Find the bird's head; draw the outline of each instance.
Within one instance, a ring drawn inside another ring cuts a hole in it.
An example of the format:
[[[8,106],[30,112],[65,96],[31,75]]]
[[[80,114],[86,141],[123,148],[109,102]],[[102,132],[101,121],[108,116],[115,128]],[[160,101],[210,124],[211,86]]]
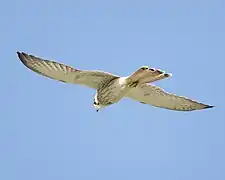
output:
[[[97,98],[97,93],[94,98],[94,102],[93,105],[97,112],[102,108],[106,107],[105,106],[100,104]]]

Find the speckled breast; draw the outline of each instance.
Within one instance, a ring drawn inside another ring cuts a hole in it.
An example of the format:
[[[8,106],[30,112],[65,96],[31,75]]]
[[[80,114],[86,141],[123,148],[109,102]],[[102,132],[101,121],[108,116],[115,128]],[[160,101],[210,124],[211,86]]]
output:
[[[120,78],[116,78],[112,80],[111,80],[108,82],[106,82],[99,87],[97,91],[97,94],[98,102],[103,105],[109,105],[117,102],[126,94],[129,89],[126,83],[125,79]]]

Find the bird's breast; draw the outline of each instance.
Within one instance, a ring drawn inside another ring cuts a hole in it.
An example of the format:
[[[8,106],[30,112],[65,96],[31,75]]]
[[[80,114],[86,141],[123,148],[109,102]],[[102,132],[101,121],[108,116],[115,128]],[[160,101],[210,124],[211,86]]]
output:
[[[104,85],[104,87],[100,87],[97,91],[98,95],[98,100],[100,104],[111,104],[117,102],[123,97],[126,92],[127,87],[126,84],[126,78],[119,78],[117,79],[113,79],[115,80],[111,81]]]

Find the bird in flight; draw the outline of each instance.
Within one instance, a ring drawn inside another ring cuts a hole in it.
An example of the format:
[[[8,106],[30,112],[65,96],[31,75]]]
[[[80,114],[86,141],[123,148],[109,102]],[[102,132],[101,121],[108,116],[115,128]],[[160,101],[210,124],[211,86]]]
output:
[[[28,68],[37,73],[50,78],[63,82],[83,85],[91,88],[96,89],[96,93],[94,97],[93,105],[97,112],[101,109],[118,102],[124,97],[130,98],[144,104],[149,104],[157,107],[180,111],[189,111],[205,109],[215,107],[213,106],[207,105],[185,97],[169,93],[157,86],[149,84],[153,82],[171,77],[173,75],[159,69],[151,68],[146,66],[142,66],[129,76],[125,77],[121,77],[107,72],[91,70],[80,70],[54,61],[48,60],[43,59],[23,52],[17,52],[17,54],[22,63]]]

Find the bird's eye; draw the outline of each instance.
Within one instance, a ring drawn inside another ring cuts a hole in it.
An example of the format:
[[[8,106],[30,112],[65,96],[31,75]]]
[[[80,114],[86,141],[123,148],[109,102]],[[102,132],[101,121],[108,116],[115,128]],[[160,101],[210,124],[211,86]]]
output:
[[[95,101],[94,102],[94,105],[97,105],[100,104]]]

